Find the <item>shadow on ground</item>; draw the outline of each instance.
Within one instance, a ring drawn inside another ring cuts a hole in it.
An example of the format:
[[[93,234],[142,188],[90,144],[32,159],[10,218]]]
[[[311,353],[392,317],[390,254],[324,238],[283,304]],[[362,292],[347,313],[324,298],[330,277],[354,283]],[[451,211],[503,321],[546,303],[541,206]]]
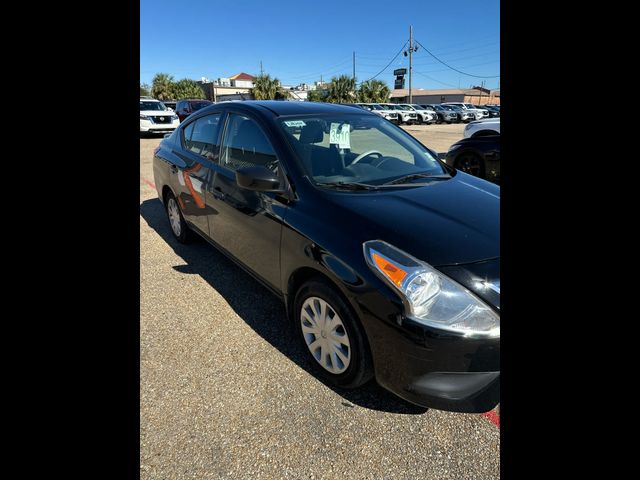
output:
[[[186,264],[173,267],[181,273],[199,275],[211,285],[228,303],[239,316],[258,334],[303,369],[344,398],[343,405],[348,408],[355,404],[370,409],[403,414],[422,414],[428,410],[408,403],[383,389],[373,381],[357,390],[344,390],[325,383],[316,374],[314,367],[307,358],[286,319],[284,303],[217,250],[200,238],[188,245],[179,244],[172,236],[163,206],[158,199],[145,200],[140,207],[140,214],[147,222]]]

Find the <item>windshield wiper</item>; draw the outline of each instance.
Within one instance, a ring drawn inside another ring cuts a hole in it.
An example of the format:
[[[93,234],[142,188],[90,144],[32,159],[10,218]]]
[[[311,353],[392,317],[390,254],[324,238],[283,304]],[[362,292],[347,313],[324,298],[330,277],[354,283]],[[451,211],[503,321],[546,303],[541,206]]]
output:
[[[424,173],[415,173],[400,177],[391,181],[383,183],[382,185],[394,185],[399,184],[416,179],[425,178],[436,180],[450,179],[451,177],[449,174],[439,175]]]
[[[338,188],[342,188],[352,190],[374,190],[378,188],[377,186],[362,183],[354,182],[323,182],[319,183],[316,183],[316,185],[326,187]]]

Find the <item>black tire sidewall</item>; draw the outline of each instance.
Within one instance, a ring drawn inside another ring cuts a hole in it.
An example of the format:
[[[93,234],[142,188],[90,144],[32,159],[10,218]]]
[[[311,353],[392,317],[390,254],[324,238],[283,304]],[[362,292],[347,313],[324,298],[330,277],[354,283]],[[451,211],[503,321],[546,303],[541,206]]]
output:
[[[362,327],[342,298],[334,289],[321,279],[313,279],[304,284],[298,291],[295,297],[293,306],[295,327],[296,334],[309,361],[322,378],[334,385],[344,388],[355,388],[369,381],[373,375],[369,351],[364,332]],[[300,319],[301,308],[305,300],[310,297],[319,297],[328,303],[340,317],[348,335],[351,351],[351,357],[349,366],[345,372],[340,374],[333,374],[324,369],[316,360],[311,353],[305,342]]]

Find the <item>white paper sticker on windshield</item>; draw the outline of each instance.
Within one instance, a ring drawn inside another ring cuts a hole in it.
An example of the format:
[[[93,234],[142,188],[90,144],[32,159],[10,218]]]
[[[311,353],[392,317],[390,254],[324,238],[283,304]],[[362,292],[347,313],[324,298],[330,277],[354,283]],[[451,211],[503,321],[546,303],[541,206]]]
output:
[[[330,144],[338,144],[338,147],[342,149],[343,148],[350,149],[350,125],[346,123],[342,124],[336,123],[331,123],[330,134]]]
[[[284,121],[285,125],[289,127],[303,127],[306,125],[304,121],[300,120],[293,120],[289,121]]]

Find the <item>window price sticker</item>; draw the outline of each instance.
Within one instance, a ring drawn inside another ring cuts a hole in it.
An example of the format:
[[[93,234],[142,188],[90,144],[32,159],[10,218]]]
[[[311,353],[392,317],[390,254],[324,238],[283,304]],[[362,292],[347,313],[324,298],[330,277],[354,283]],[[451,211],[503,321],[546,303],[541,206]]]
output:
[[[330,132],[330,144],[338,144],[339,148],[344,149],[342,148],[350,149],[350,125],[345,123],[343,124],[335,123],[331,123]]]

